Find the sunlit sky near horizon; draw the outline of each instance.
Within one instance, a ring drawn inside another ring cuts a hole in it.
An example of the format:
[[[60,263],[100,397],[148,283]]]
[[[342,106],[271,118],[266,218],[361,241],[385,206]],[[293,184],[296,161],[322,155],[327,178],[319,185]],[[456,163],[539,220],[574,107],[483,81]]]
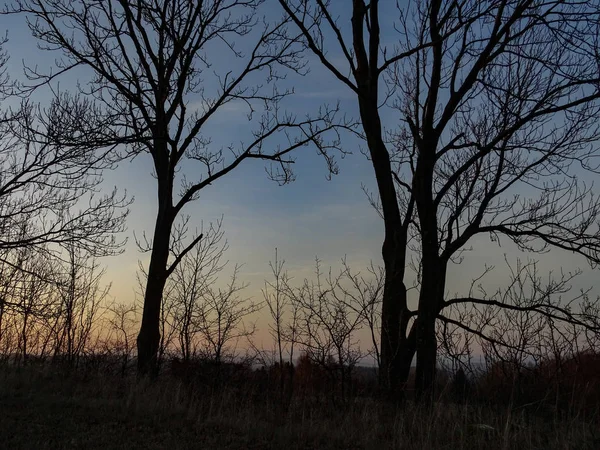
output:
[[[250,283],[246,294],[259,300],[264,279],[270,276],[269,262],[277,249],[291,275],[297,279],[311,276],[315,257],[319,257],[325,267],[339,268],[340,259],[345,256],[353,269],[363,269],[371,262],[381,263],[380,251],[383,238],[383,223],[363,192],[361,184],[373,191],[375,187],[373,168],[360,149],[365,144],[348,134],[344,138],[344,150],[351,153],[343,159],[338,159],[340,174],[328,181],[326,164],[312,147],[301,148],[296,154],[295,181],[287,186],[279,186],[267,178],[263,162],[249,161],[202,192],[199,199],[184,210],[192,216],[191,225],[199,227],[223,216],[226,235],[230,247],[225,257],[232,263],[244,264],[240,275],[242,281]],[[133,302],[139,259],[147,263],[147,257],[138,251],[132,236],[152,233],[156,208],[156,182],[152,175],[151,156],[143,154],[132,161],[124,161],[115,171],[105,174],[105,185],[107,190],[114,186],[134,197],[125,235],[128,239],[124,254],[103,260],[107,270],[105,281],[113,284],[111,293],[120,302]],[[450,296],[468,289],[472,278],[479,275],[484,265],[495,265],[498,269],[485,279],[491,289],[505,280],[504,253],[512,263],[518,257],[525,258],[505,239],[501,247],[481,235],[473,244],[473,251],[466,253],[464,263],[450,268],[447,291]],[[304,111],[315,111],[322,104],[339,102],[344,113],[357,117],[355,99],[349,90],[311,58],[309,75],[289,79],[297,91],[293,101]],[[30,36],[23,17],[0,15],[0,32],[7,29],[9,41],[5,48],[11,57],[10,68],[13,78],[22,79],[22,63],[52,66],[55,55],[46,54],[36,49],[36,43]],[[232,103],[209,124],[210,135],[215,143],[237,142],[238,136],[246,132],[247,110]],[[569,253],[555,252],[538,256],[542,270],[572,270],[576,267],[589,268],[584,260]],[[586,288],[592,285],[597,274],[587,269],[576,287]],[[384,25],[383,42],[394,42],[393,28]],[[387,126],[393,126],[396,116],[392,111],[386,111],[383,116]],[[78,80],[67,78],[60,82],[63,89]],[[259,318],[258,326],[264,333],[267,325]],[[382,13],[385,21],[390,22],[396,16]],[[39,100],[42,104],[49,100],[40,93]]]

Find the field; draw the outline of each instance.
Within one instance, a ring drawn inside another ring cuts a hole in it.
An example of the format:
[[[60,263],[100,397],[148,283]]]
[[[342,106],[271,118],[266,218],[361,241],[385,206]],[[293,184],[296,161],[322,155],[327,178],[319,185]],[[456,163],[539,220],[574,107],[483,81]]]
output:
[[[395,406],[365,398],[356,398],[336,403],[296,395],[288,408],[283,408],[275,397],[248,387],[244,389],[221,388],[216,390],[200,386],[191,386],[168,376],[151,383],[109,375],[88,375],[59,373],[54,368],[4,368],[0,376],[0,447],[8,449],[218,449],[373,449],[388,448],[411,449],[595,449],[600,448],[600,424],[596,415],[542,416],[528,409],[457,405],[441,400],[429,409],[408,402]]]

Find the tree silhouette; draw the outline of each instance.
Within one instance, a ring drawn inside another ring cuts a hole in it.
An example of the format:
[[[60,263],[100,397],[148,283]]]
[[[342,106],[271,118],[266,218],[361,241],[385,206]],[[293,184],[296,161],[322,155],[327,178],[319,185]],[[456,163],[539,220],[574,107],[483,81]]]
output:
[[[138,368],[140,374],[155,374],[157,370],[157,352],[160,341],[159,323],[162,297],[166,281],[182,259],[203,238],[200,234],[176,255],[170,255],[170,238],[174,222],[185,206],[198,198],[200,191],[231,172],[244,161],[258,159],[271,162],[270,176],[282,184],[292,180],[290,152],[312,143],[324,157],[331,171],[337,171],[331,150],[338,148],[337,125],[349,125],[335,122],[337,108],[324,107],[317,116],[299,118],[282,110],[281,102],[291,94],[291,90],[278,91],[275,83],[289,73],[303,73],[304,65],[297,37],[287,31],[287,20],[270,22],[260,18],[264,0],[213,0],[201,2],[182,0],[95,1],[91,0],[19,0],[13,2],[11,12],[26,14],[31,32],[44,49],[61,53],[55,72],[43,73],[30,68],[29,77],[37,84],[51,83],[54,79],[77,67],[85,67],[93,77],[80,88],[82,94],[94,99],[106,132],[104,137],[87,144],[99,146],[125,144],[125,157],[147,153],[152,158],[157,185],[158,208],[153,234],[145,249],[150,252],[141,328],[138,338]],[[230,102],[237,102],[248,107],[252,139],[238,145],[232,144],[227,152],[211,144],[210,133],[211,119]],[[231,60],[227,68],[212,67],[213,57],[225,55]],[[183,165],[194,179],[178,178],[178,172]],[[334,132],[332,141],[324,139],[329,132]],[[181,189],[178,196],[176,186],[180,181]]]
[[[437,354],[436,321],[446,319],[441,311],[460,300],[445,301],[448,263],[457,261],[476,235],[486,234],[495,239],[509,239],[526,251],[542,252],[551,247],[576,252],[594,263],[599,262],[599,233],[596,225],[600,206],[587,178],[597,173],[600,78],[598,67],[598,5],[593,2],[514,0],[494,1],[418,1],[397,7],[397,21],[392,30],[380,30],[380,1],[354,0],[349,27],[334,12],[332,1],[280,0],[282,7],[304,35],[304,43],[336,77],[356,94],[369,154],[376,175],[379,198],[373,200],[385,222],[383,253],[386,272],[382,318],[382,374],[384,383],[393,390],[405,380],[415,352],[417,356],[416,384],[418,392],[429,392],[433,385]],[[415,251],[419,296],[418,307],[411,311],[406,303],[405,271],[407,247]],[[395,108],[399,122],[398,128],[386,134],[381,124],[381,108]],[[396,35],[392,51],[382,44],[383,32],[387,42]],[[342,55],[341,60],[328,57],[333,47]]]
[[[64,95],[56,99],[45,109],[25,97],[15,106],[14,102],[21,90],[19,83],[10,79],[6,71],[9,63],[9,55],[2,49],[7,40],[3,38],[0,42],[0,101],[3,105],[0,117],[0,247],[2,251],[36,247],[45,251],[59,252],[60,245],[75,245],[94,255],[101,256],[119,253],[123,241],[117,239],[118,232],[123,231],[129,201],[115,191],[101,196],[98,192],[102,180],[102,171],[112,168],[112,162],[93,147],[75,144],[83,137],[81,123],[89,125],[88,136],[97,135],[93,128],[98,125],[94,109],[90,103],[71,96]],[[10,264],[11,258],[4,258],[5,263]]]

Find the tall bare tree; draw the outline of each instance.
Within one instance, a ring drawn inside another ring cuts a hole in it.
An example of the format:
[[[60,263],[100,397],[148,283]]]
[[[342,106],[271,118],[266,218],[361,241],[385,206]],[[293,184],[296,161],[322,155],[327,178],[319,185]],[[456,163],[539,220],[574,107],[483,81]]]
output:
[[[405,273],[410,224],[414,211],[414,201],[399,205],[395,173],[382,122],[380,89],[383,83],[383,74],[398,61],[417,51],[419,49],[397,50],[392,55],[380,47],[379,2],[373,1],[367,4],[362,0],[353,0],[348,24],[342,23],[329,0],[279,0],[282,7],[303,34],[304,43],[330,72],[356,95],[362,125],[370,159],[374,168],[380,203],[380,213],[384,221],[385,233],[382,251],[385,273],[382,305],[380,382],[383,388],[396,394],[408,376],[411,362],[414,355],[414,337],[407,334],[412,312],[408,309]],[[343,58],[334,60],[330,53],[332,49]]]
[[[169,254],[170,239],[173,223],[184,207],[197,198],[201,190],[228,174],[246,160],[260,159],[272,162],[271,176],[283,184],[292,178],[289,153],[312,142],[324,156],[331,170],[337,169],[329,151],[337,145],[337,135],[329,142],[324,139],[325,134],[336,129],[335,116],[336,108],[324,108],[317,117],[300,119],[283,111],[279,105],[292,91],[278,89],[272,84],[290,72],[302,72],[304,68],[297,37],[287,32],[287,20],[268,22],[260,18],[261,7],[269,5],[265,0],[214,0],[199,2],[184,0],[77,0],[15,0],[11,11],[26,14],[31,31],[43,49],[62,53],[54,73],[40,73],[32,69],[28,74],[39,83],[51,83],[53,79],[77,67],[84,67],[93,74],[88,83],[82,84],[81,91],[95,99],[106,127],[111,130],[104,143],[124,143],[129,155],[149,154],[153,162],[157,186],[158,209],[153,234],[147,250],[151,252],[141,328],[138,338],[138,367],[141,374],[156,372],[156,356],[160,341],[159,322],[162,296],[166,281],[183,257],[202,239],[201,234],[172,259]],[[250,138],[247,142],[231,145],[228,152],[213,146],[209,135],[211,119],[231,101],[248,106]],[[194,181],[177,178],[178,171],[185,165]],[[217,58],[230,57],[226,68],[213,64]],[[176,186],[180,181],[181,189],[178,196]]]
[[[487,234],[494,239],[509,239],[525,251],[542,252],[551,247],[577,252],[594,263],[600,261],[600,235],[595,224],[599,220],[600,204],[584,179],[596,172],[599,136],[597,122],[600,112],[600,75],[597,58],[598,6],[591,3],[567,2],[506,1],[502,2],[435,2],[418,5],[414,41],[407,40],[404,45],[419,46],[427,40],[433,42],[432,46],[410,57],[403,67],[396,66],[392,83],[400,92],[397,104],[404,126],[397,142],[398,177],[411,180],[410,190],[400,192],[403,197],[414,199],[417,212],[416,228],[419,239],[421,282],[416,324],[417,346],[417,389],[427,390],[433,385],[436,355],[435,324],[443,309],[457,301],[445,299],[446,273],[449,262],[458,261],[468,242],[476,235]]]
[[[356,94],[367,144],[377,180],[380,211],[385,223],[383,255],[386,272],[382,322],[382,374],[389,388],[405,380],[414,355],[417,351],[417,390],[429,392],[434,380],[437,349],[435,327],[445,306],[447,264],[458,259],[474,236],[481,234],[510,239],[524,250],[541,251],[553,247],[578,253],[597,263],[600,238],[596,225],[600,206],[585,178],[596,173],[600,79],[598,71],[598,5],[594,2],[515,0],[472,1],[447,0],[417,1],[396,7],[398,20],[392,30],[380,30],[380,1],[354,0],[349,26],[342,22],[331,1],[280,0],[280,4],[304,34],[305,43],[332,73]],[[416,311],[408,310],[404,274],[407,248],[410,242],[418,255],[419,302]],[[381,123],[380,104],[397,108],[400,124],[394,132],[385,135]],[[333,47],[345,65],[329,56]],[[393,52],[381,44],[393,40]],[[380,87],[387,86],[386,95],[379,95]]]

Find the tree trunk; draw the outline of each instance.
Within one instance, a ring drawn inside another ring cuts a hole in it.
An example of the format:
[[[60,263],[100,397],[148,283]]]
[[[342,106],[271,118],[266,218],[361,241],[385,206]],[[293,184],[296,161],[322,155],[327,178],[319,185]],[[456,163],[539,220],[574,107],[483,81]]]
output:
[[[160,320],[162,297],[167,278],[167,268],[170,238],[172,224],[171,199],[170,191],[164,189],[159,180],[159,209],[153,238],[151,255],[147,278],[141,327],[137,340],[138,358],[138,375],[156,377],[158,373],[158,354],[160,343]],[[167,188],[170,184],[166,183]]]
[[[437,217],[437,210],[433,194],[434,172],[438,136],[429,128],[428,138],[421,141],[417,165],[413,179],[413,189],[419,222],[421,242],[421,280],[416,327],[416,340],[417,362],[415,385],[417,398],[427,401],[432,399],[436,365],[437,345],[435,330],[436,319],[444,292],[446,268],[439,255],[439,243]]]
[[[378,64],[378,57],[380,44],[377,2],[372,3],[369,10],[364,2],[355,0],[353,4],[352,25],[356,67],[354,74],[358,90],[358,100],[361,119],[375,173],[385,228],[385,234],[382,252],[385,270],[385,281],[382,302],[381,351],[379,387],[387,394],[396,397],[402,384],[403,370],[403,363],[408,357],[404,348],[406,339],[406,329],[409,317],[404,279],[407,237],[407,222],[403,223],[397,197],[390,156],[383,139],[383,131],[379,113],[378,94],[380,74]],[[369,45],[364,44],[366,15],[370,13]],[[406,211],[407,217],[411,215],[412,211]]]
[[[402,374],[403,360],[407,358],[406,351],[404,350],[409,313],[407,306],[407,296],[404,282],[407,235],[400,213],[393,179],[389,153],[382,139],[382,129],[377,106],[377,94],[372,92],[367,96],[361,97],[360,104],[361,117],[375,173],[385,228],[385,235],[382,250],[385,272],[385,279],[382,303],[381,347],[380,386],[385,393],[394,397],[400,394],[401,388],[405,381]]]
[[[391,276],[386,276],[382,305],[381,352],[380,383],[386,392],[395,397],[399,396],[408,377],[408,372],[406,368],[406,363],[410,367],[414,353],[410,351],[407,338],[408,314],[406,299],[406,290],[403,280],[398,280]],[[386,274],[393,273],[388,267],[395,264],[386,264]]]
[[[400,360],[398,361],[399,369],[399,383],[403,390],[405,389],[409,377],[412,364],[416,351],[416,327],[413,326],[407,336],[401,344],[400,349]],[[408,320],[407,318],[404,329],[405,336],[407,332]]]
[[[446,272],[446,266],[437,256],[431,261],[424,258],[421,290],[419,301],[419,314],[416,325],[417,363],[415,385],[417,397],[425,401],[429,401],[433,399],[437,354],[437,340],[435,330],[436,321],[440,306],[443,300]]]
[[[161,235],[155,232],[151,259],[146,287],[142,320],[140,331],[137,339],[138,357],[138,374],[143,375],[157,376],[158,367],[158,353],[160,341],[160,310],[163,292],[166,281],[166,264],[168,256],[168,249],[169,235]],[[162,228],[158,222],[156,228],[157,231]]]
[[[142,320],[140,331],[137,339],[138,355],[138,375],[145,375],[156,376],[158,371],[158,353],[160,342],[160,315],[162,298],[167,276],[166,275],[170,234],[170,224],[166,217],[161,218],[160,213],[156,225],[146,287]]]

